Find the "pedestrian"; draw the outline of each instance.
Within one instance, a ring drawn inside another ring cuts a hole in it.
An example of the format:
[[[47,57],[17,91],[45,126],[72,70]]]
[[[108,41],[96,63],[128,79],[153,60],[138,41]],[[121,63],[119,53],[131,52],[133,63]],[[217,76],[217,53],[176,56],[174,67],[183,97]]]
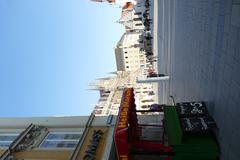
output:
[[[149,73],[151,74],[147,75],[148,79],[150,77],[165,77],[167,75],[155,73]]]
[[[163,107],[166,105],[161,104],[163,105],[157,104],[151,104],[150,106],[150,110],[153,111],[163,111]]]

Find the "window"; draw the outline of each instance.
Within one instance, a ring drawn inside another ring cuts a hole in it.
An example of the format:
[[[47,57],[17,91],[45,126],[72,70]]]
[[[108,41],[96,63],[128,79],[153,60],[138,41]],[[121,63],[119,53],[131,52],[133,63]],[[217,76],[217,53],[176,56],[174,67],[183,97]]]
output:
[[[9,147],[12,142],[16,139],[19,134],[17,133],[0,133],[0,148],[5,148]]]
[[[106,94],[102,94],[101,97],[108,97],[110,95]]]
[[[99,106],[97,105],[96,104],[95,109],[103,109],[103,106]]]
[[[141,15],[141,12],[135,12],[137,13],[133,13],[136,15]]]
[[[101,101],[106,101],[108,97],[102,97],[98,100]]]
[[[77,144],[81,137],[82,133],[83,132],[50,132],[46,137],[42,143],[41,142],[40,148],[74,148]]]
[[[110,91],[106,91],[103,93],[110,93]]]
[[[140,101],[143,103],[149,102],[153,102],[155,100],[151,99],[147,99]]]
[[[101,114],[102,114],[102,110],[95,110],[94,112],[96,115]]]
[[[142,21],[142,18],[133,18],[134,21]]]
[[[163,142],[163,128],[159,126],[145,126],[143,127],[142,128],[142,134],[140,138],[141,140],[156,141]]]
[[[141,108],[146,109],[146,108],[149,109],[151,107],[148,105],[145,105],[141,106]]]
[[[137,24],[134,25],[136,26],[142,26],[142,24],[141,23],[137,23]]]

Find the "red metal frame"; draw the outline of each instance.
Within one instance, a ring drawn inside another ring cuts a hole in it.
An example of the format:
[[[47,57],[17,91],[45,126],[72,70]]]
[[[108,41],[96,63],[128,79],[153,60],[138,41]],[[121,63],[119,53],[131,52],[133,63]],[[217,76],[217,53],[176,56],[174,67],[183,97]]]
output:
[[[118,119],[117,121],[114,138],[117,152],[118,160],[130,160],[130,151],[133,146],[135,150],[140,152],[141,150],[148,151],[155,151],[161,153],[163,152],[166,153],[172,152],[172,148],[168,146],[166,146],[162,143],[144,140],[140,140],[141,131],[141,127],[139,126],[136,111],[136,107],[134,97],[133,88],[126,88],[123,94],[121,105],[119,109]],[[165,160],[169,160],[172,158],[168,158]]]

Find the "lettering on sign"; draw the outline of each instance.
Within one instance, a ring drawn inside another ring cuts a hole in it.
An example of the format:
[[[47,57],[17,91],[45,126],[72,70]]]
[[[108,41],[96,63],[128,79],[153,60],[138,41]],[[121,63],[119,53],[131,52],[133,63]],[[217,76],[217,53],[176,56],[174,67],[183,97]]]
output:
[[[95,158],[96,151],[97,149],[103,134],[105,134],[100,130],[94,130],[91,141],[90,140],[91,144],[89,146],[88,144],[88,149],[89,150],[85,151],[85,157],[84,155],[83,160],[94,160]]]
[[[126,128],[127,126],[128,113],[130,105],[131,97],[131,92],[132,94],[131,90],[128,90],[124,93],[126,93],[124,99],[123,103],[122,104],[121,112],[119,118],[118,128]]]
[[[128,160],[128,156],[126,155],[120,155],[120,160]]]

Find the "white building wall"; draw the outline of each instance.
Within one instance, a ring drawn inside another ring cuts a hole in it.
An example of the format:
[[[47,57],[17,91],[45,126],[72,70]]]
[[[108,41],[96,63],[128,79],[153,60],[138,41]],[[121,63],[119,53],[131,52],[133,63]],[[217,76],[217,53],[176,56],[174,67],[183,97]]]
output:
[[[96,116],[116,115],[118,114],[118,112],[121,101],[123,90],[126,84],[128,84],[128,79],[129,77],[127,73],[123,72],[119,71],[121,72],[117,72],[117,75],[113,77],[110,78],[112,79],[106,78],[103,80],[97,82],[96,86],[101,86],[101,92],[103,93],[100,98],[97,105],[95,107],[94,112]],[[109,92],[109,94],[105,94],[105,92]]]
[[[145,11],[139,10],[135,10],[136,7],[134,7],[134,10],[132,12],[132,23],[133,21],[132,27],[133,25],[132,29],[135,30],[144,30],[145,27],[144,26],[143,22],[144,18],[143,17],[143,12]]]
[[[126,14],[122,15],[119,21],[121,23],[126,26],[127,30],[126,28],[127,31],[132,30],[144,30],[144,28],[145,28],[143,23],[144,19],[143,14],[146,10],[145,5],[145,0],[136,0],[136,2],[132,4],[134,4],[134,8],[130,10],[128,10],[128,14]],[[123,4],[127,4],[125,3],[130,1],[128,0]],[[125,12],[124,8],[123,11],[124,12]],[[123,6],[125,5],[121,5]]]
[[[132,86],[134,88],[135,94],[135,100],[136,106],[138,110],[148,110],[150,105],[154,103],[156,103],[155,100],[154,95],[149,94],[154,91],[153,90],[153,85],[150,83],[143,83],[145,84],[136,83],[138,77],[141,75],[145,74],[149,64],[146,61],[145,51],[141,51],[141,47],[140,43],[141,39],[141,32],[126,32],[122,37],[117,46],[117,47],[121,47],[122,51],[117,54],[122,54],[123,58],[120,58],[123,62],[125,71],[127,71],[131,73],[127,82],[126,87]]]
[[[150,105],[154,103],[155,103],[154,95],[149,94],[154,91],[153,90],[153,85],[149,83],[136,83],[136,78],[140,72],[136,71],[129,71],[124,73],[128,73],[125,77],[117,76],[114,78],[118,80],[113,81],[117,82],[113,88],[109,91],[109,87],[107,82],[101,82],[107,86],[100,85],[101,89],[105,88],[107,92],[106,94],[103,90],[102,93],[97,105],[96,104],[95,109],[94,111],[96,116],[117,115],[121,102],[123,91],[124,88],[129,87],[133,87],[134,89],[136,108],[138,110],[148,110]],[[105,81],[114,82],[112,81],[114,80],[106,79]]]
[[[147,64],[146,61],[146,59],[145,52],[141,51],[141,43],[140,45],[141,37],[141,32],[126,32],[123,37],[122,40],[121,45],[122,51],[123,61],[125,68],[126,71],[135,71],[139,69],[145,69]],[[118,61],[117,63],[119,63]]]

